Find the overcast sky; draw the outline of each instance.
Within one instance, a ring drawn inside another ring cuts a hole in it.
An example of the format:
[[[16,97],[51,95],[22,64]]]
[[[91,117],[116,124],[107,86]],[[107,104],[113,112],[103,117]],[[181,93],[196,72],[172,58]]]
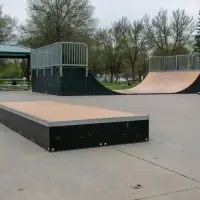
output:
[[[100,26],[106,26],[123,16],[127,16],[131,20],[137,19],[141,17],[147,13],[153,16],[157,13],[160,8],[168,9],[171,11],[178,8],[185,9],[187,13],[197,18],[198,16],[198,11],[200,4],[199,5],[200,0],[91,0],[92,4],[96,7],[96,15],[99,19]],[[26,0],[0,0],[0,4],[4,4],[4,12],[8,13],[14,16],[18,19],[19,23],[23,23],[26,18]]]

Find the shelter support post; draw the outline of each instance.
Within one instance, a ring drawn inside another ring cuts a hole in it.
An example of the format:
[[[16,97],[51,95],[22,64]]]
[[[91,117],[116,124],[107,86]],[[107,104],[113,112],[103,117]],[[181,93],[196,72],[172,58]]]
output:
[[[27,59],[27,66],[28,64],[27,68],[28,66],[27,73],[27,80],[30,84],[30,74],[31,76],[30,69],[30,56],[28,56]]]

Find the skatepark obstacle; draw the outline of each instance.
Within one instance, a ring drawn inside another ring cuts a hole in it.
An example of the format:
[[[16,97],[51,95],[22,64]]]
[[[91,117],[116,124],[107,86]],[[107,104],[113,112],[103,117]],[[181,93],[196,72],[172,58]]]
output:
[[[31,51],[32,90],[34,92],[63,96],[94,95],[124,95],[153,94],[173,94],[182,93],[189,94],[198,93],[200,90],[200,55],[195,55],[161,56],[154,56],[149,59],[149,73],[143,82],[137,86],[127,90],[119,91],[112,91],[106,88],[95,79],[88,67],[88,49],[87,45],[83,43],[64,42],[61,42],[53,44]]]
[[[106,109],[94,108],[86,106],[77,105],[48,101],[39,101],[35,102],[0,102],[0,121],[7,126],[26,138],[37,144],[50,152],[65,150],[77,149],[102,146],[140,142],[145,142],[149,141],[149,115],[140,115]]]

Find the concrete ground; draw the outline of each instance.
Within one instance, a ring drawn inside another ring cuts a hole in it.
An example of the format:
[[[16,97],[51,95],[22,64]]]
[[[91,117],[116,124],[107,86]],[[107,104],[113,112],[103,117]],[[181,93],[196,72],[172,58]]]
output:
[[[200,200],[200,147],[199,143],[200,137],[199,125],[200,113],[200,96],[196,95],[127,96],[71,97],[60,97],[36,94],[29,92],[0,92],[0,101],[26,101],[45,100],[64,101],[76,104],[80,104],[131,112],[150,115],[150,142],[141,144],[118,145],[118,146],[79,150],[60,152],[51,154],[4,126],[0,124],[0,200],[92,200],[139,200],[143,199],[156,200]]]

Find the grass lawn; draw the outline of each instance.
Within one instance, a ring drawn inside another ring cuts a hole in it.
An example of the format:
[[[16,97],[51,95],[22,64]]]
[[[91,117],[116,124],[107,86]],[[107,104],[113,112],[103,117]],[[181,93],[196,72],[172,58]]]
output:
[[[102,84],[106,87],[111,90],[124,90],[129,89],[136,85],[138,84],[136,84],[131,86],[127,86],[129,85],[125,83],[126,84],[122,83],[100,83]]]

